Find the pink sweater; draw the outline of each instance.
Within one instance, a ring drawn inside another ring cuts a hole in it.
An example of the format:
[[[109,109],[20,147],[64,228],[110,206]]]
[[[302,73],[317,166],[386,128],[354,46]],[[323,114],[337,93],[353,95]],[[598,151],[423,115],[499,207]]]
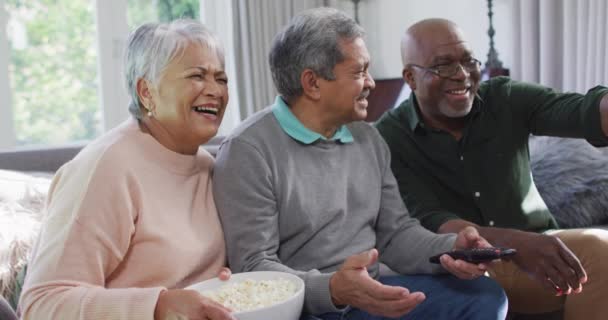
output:
[[[47,204],[47,215],[31,258],[20,304],[24,319],[152,319],[159,293],[166,288],[180,288],[216,276],[225,262],[225,248],[223,236],[212,195],[210,175],[214,159],[202,148],[197,156],[179,155],[165,148],[149,135],[141,132],[135,120],[129,120],[92,143],[58,171],[50,188]]]

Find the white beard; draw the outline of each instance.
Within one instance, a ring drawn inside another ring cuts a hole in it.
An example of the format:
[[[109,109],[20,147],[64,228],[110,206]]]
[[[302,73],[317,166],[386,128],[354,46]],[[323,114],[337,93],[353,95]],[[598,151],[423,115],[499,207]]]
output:
[[[461,118],[467,116],[470,112],[472,108],[472,104],[467,107],[468,108],[462,109],[458,109],[458,110],[448,107],[443,106],[439,106],[439,110],[441,114],[449,118]]]

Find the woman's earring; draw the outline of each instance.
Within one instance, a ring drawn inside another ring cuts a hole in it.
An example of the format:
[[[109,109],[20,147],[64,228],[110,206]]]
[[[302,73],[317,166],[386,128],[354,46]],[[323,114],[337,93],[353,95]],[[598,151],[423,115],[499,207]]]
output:
[[[149,117],[153,117],[153,115],[152,111],[148,110],[147,115]]]

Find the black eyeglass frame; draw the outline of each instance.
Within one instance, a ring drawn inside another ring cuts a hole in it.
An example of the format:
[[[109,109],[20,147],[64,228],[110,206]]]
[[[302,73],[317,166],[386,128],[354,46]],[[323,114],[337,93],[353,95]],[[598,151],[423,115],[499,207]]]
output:
[[[439,77],[448,79],[452,77],[458,73],[462,69],[468,73],[476,71],[481,71],[480,66],[481,68],[482,62],[475,58],[471,58],[466,62],[471,62],[474,64],[470,66],[465,66],[462,61],[445,65],[442,65],[427,67],[415,64],[408,64],[407,67],[412,66],[410,67],[415,67],[426,71],[431,73]],[[445,72],[440,71],[439,67],[449,67],[450,73],[445,75]]]

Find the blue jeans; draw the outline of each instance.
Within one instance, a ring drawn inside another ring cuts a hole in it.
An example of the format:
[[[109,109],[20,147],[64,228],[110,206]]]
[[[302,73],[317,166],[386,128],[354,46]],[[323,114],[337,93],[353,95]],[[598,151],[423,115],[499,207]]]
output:
[[[379,281],[384,284],[404,287],[413,292],[419,291],[425,293],[426,299],[411,311],[398,319],[405,320],[423,319],[444,320],[450,319],[467,320],[477,319],[484,320],[505,319],[508,307],[507,298],[502,288],[493,280],[485,276],[474,280],[462,280],[450,275],[415,275],[401,276],[392,276],[380,277]],[[300,320],[374,320],[389,319],[379,316],[375,316],[356,308],[349,308],[341,313],[327,313],[315,316],[303,314]]]

